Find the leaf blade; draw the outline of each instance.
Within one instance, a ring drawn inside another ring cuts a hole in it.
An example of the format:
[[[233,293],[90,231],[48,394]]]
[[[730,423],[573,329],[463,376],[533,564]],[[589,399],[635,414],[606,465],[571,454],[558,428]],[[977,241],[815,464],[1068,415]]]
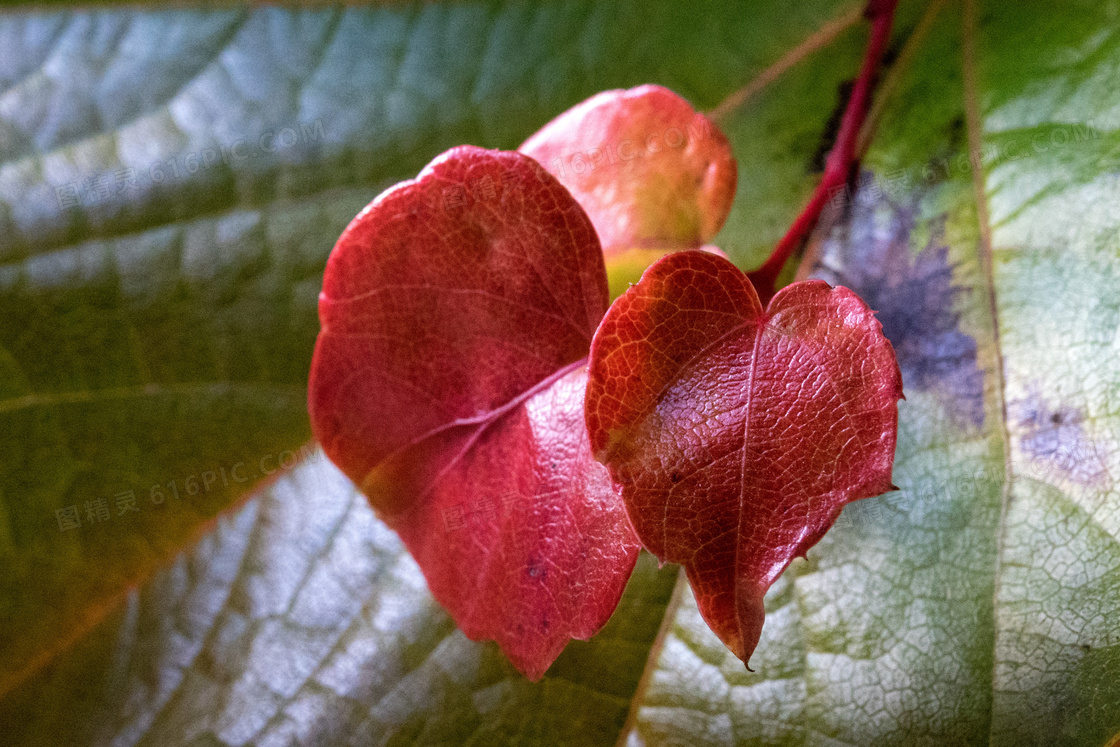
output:
[[[1111,422],[1094,413],[1113,387],[1104,346],[1113,276],[1101,268],[1116,246],[1096,230],[1111,224],[1113,211],[1087,196],[1108,191],[1098,176],[1112,139],[1074,114],[1103,111],[1112,99],[1086,94],[1113,51],[1105,44],[1092,59],[1080,55],[1102,20],[1069,11],[1020,15],[1009,3],[986,3],[977,9],[982,182],[992,215],[995,287],[987,285],[977,251],[980,239],[971,165],[962,141],[961,9],[946,5],[883,118],[849,216],[824,237],[817,273],[857,289],[880,314],[899,355],[909,399],[900,405],[900,435],[896,474],[902,493],[851,506],[806,562],[791,566],[788,584],[767,601],[791,625],[759,645],[770,666],[761,677],[740,677],[712,651],[694,616],[680,615],[638,727],[648,745],[671,742],[683,733],[672,721],[691,718],[703,743],[811,743],[823,736],[854,743],[1103,744],[1117,731],[1116,713],[1107,706],[1117,665],[1111,646],[1112,575],[1097,560],[1115,557],[1110,533],[1093,516],[1106,516]],[[995,332],[988,300],[994,296],[1006,371],[1007,422],[1000,415]],[[1011,496],[1005,521],[1000,520],[1003,491]],[[1082,384],[1087,367],[1102,378]],[[1002,444],[1002,428],[1010,430],[1010,452]],[[1068,625],[1088,612],[1089,625]]]
[[[249,739],[264,744],[304,735],[331,742],[373,738],[482,743],[600,744],[611,741],[620,729],[677,575],[643,555],[615,617],[593,641],[572,643],[540,683],[531,683],[517,673],[494,644],[469,642],[426,591],[423,575],[395,534],[375,517],[365,497],[318,451],[235,513],[220,519],[217,529],[136,593],[56,667],[48,669],[0,704],[0,716],[12,744],[76,744],[117,740],[131,744],[187,745],[200,738],[231,745]]]
[[[460,146],[436,158],[417,178],[387,190],[360,213],[341,236],[328,261],[320,303],[321,330],[312,364],[309,404],[314,433],[328,455],[359,485],[377,511],[401,536],[423,570],[431,591],[471,639],[496,641],[527,678],[538,680],[572,638],[588,639],[605,624],[619,600],[640,550],[606,470],[592,460],[581,412],[586,381],[584,362],[594,329],[607,306],[607,279],[601,250],[591,221],[564,187],[534,160],[522,154]]]
[[[764,592],[796,556],[805,554],[831,526],[845,503],[888,491],[902,385],[894,354],[867,306],[851,291],[816,281],[793,284],[778,293],[764,311],[749,280],[726,259],[694,250],[660,259],[611,309],[596,334],[591,360],[586,414],[592,447],[621,487],[630,520],[644,545],[661,559],[684,564],[704,618],[738,657],[747,663],[762,633]]]
[[[12,685],[31,673],[27,663],[73,639],[89,609],[107,610],[128,585],[140,582],[260,479],[297,451],[309,434],[300,398],[316,328],[315,302],[326,252],[351,217],[383,187],[417,171],[433,153],[461,142],[511,148],[556,113],[599,90],[653,81],[674,87],[701,105],[714,104],[735,84],[833,11],[834,2],[804,4],[793,14],[750,19],[714,5],[701,16],[668,3],[493,5],[410,8],[154,10],[96,8],[61,13],[30,9],[0,15],[0,293],[3,297],[0,396],[54,396],[121,386],[145,386],[145,367],[156,384],[254,382],[293,386],[290,407],[256,394],[218,406],[211,401],[168,402],[156,423],[129,428],[113,412],[88,418],[88,429],[71,433],[82,444],[107,436],[105,452],[72,459],[82,465],[115,465],[65,498],[55,463],[47,468],[30,453],[3,476],[0,544],[17,532],[47,546],[18,558],[30,575],[6,575],[0,618],[10,622],[12,658],[0,661],[0,677]],[[58,532],[54,510],[102,498],[130,489],[144,492],[184,479],[225,468],[229,485],[173,520],[152,510],[142,532],[113,523],[100,542],[84,542]],[[24,426],[4,449],[59,443],[56,425]],[[639,20],[651,44],[635,48],[628,28]],[[44,572],[58,578],[57,592],[35,596]],[[228,470],[243,462],[252,481],[234,486]],[[108,195],[86,197],[87,183],[107,179]],[[691,52],[702,41],[712,54],[697,59]],[[150,553],[150,563],[133,563],[132,552]]]

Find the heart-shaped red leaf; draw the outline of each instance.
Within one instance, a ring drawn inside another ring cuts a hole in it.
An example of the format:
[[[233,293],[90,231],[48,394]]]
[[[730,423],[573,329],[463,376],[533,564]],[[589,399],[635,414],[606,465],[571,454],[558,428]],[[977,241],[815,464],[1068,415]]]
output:
[[[648,256],[646,263],[668,251],[700,247],[714,237],[728,216],[737,184],[736,164],[726,137],[705,115],[696,112],[686,100],[662,86],[644,85],[631,89],[602,92],[556,117],[525,142],[519,150],[531,156],[560,179],[590,216],[609,262],[626,253]]]
[[[314,433],[328,455],[366,494],[383,519],[398,532],[421,567],[432,592],[469,638],[496,640],[516,666],[530,678],[539,678],[571,638],[587,639],[604,624],[616,606],[640,549],[604,467],[592,459],[583,419],[586,359],[593,333],[607,306],[606,276],[600,246],[590,221],[563,186],[532,159],[517,153],[459,147],[439,156],[414,179],[397,185],[376,198],[344,231],[328,261],[319,307],[322,326],[312,364],[309,403]]]
[[[868,307],[851,290],[812,280],[781,289],[764,311],[747,277],[726,259],[704,252],[681,252],[660,259],[608,312],[593,341],[586,408],[591,447],[621,486],[630,520],[645,546],[662,560],[684,564],[704,618],[730,649],[746,663],[757,644],[763,623],[765,592],[796,555],[803,555],[831,527],[845,503],[889,491],[897,428],[897,402],[901,395],[901,378],[892,348]]]

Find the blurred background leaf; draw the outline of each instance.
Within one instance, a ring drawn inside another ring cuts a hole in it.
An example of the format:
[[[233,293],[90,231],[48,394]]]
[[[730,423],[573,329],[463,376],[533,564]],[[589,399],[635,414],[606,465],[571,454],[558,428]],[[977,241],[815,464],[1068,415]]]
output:
[[[659,81],[708,108],[836,17],[853,27],[855,3],[810,2],[792,12],[774,7],[746,14],[714,2],[686,8],[669,3],[476,3],[294,11],[280,9],[11,11],[0,17],[0,562],[0,721],[21,725],[7,732],[50,741],[54,726],[30,727],[26,714],[50,703],[67,712],[55,689],[69,687],[90,720],[112,710],[79,683],[98,679],[97,657],[118,645],[115,623],[137,601],[137,586],[215,525],[217,515],[303,457],[308,433],[304,390],[317,323],[315,309],[323,262],[341,229],[379,190],[414,173],[435,154],[459,142],[510,148],[563,109],[604,88]],[[817,116],[823,132],[834,91]],[[225,578],[235,570],[218,566],[209,570]]]
[[[6,744],[131,744],[154,745],[245,744],[612,744],[618,736],[676,579],[675,568],[658,569],[654,557],[643,554],[615,616],[591,642],[572,642],[541,682],[531,683],[517,672],[495,645],[469,642],[429,595],[419,569],[393,532],[375,518],[363,495],[318,451],[231,516],[223,518],[205,539],[159,574],[34,682],[18,690],[3,706]]]
[[[607,633],[569,649],[537,688],[520,681],[490,646],[466,642],[429,599],[413,564],[334,469],[306,450],[305,386],[322,262],[344,224],[377,193],[455,143],[511,148],[561,110],[602,89],[660,82],[709,110],[740,89],[738,105],[718,110],[741,166],[735,209],[716,242],[746,269],[758,264],[795,216],[816,178],[866,37],[857,2],[757,3],[470,3],[335,10],[12,11],[0,17],[0,435],[0,727],[11,744],[609,743],[622,725],[675,574],[644,565]],[[852,200],[813,240],[804,269],[854,288],[877,310],[898,353],[905,383],[894,494],[850,505],[836,528],[771,590],[767,625],[750,674],[709,633],[686,594],[640,698],[631,744],[1104,744],[1120,730],[1120,533],[1117,331],[1120,320],[1116,3],[1016,4],[1011,2],[903,2],[884,79],[886,108]],[[237,508],[237,500],[299,458],[306,462]],[[111,518],[90,521],[85,502],[105,498]],[[72,505],[82,527],[66,527]]]
[[[1115,116],[1120,94],[1112,83],[1120,58],[1109,4],[930,3],[923,29],[900,53],[885,114],[854,195],[841,219],[818,237],[806,266],[817,276],[856,289],[878,313],[898,355],[905,386],[894,478],[901,491],[847,506],[838,525],[771,590],[766,627],[750,673],[713,637],[686,596],[647,690],[634,740],[653,744],[1105,745],[1120,729],[1120,465],[1118,322],[1120,318],[1120,183]]]

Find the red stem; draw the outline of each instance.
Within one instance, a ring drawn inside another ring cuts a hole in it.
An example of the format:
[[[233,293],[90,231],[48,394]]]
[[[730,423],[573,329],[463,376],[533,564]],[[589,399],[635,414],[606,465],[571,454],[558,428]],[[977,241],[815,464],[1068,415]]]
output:
[[[897,0],[869,0],[864,16],[872,22],[872,29],[859,75],[845,109],[833,148],[829,152],[821,180],[807,204],[762,266],[748,275],[764,306],[776,292],[776,282],[783,267],[795,250],[801,246],[815,226],[824,207],[845,186],[852,169],[857,163],[856,147],[859,133],[870,106],[877,71],[889,41]]]

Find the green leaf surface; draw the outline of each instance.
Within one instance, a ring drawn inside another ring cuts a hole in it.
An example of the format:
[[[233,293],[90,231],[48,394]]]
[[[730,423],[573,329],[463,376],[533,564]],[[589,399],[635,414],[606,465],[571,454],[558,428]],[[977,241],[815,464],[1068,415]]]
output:
[[[511,148],[555,114],[601,89],[661,82],[707,108],[765,69],[816,29],[859,4],[826,0],[747,13],[712,2],[685,7],[668,1],[651,3],[484,3],[297,11],[276,9],[12,11],[0,16],[0,569],[0,704],[16,724],[58,697],[40,689],[43,677],[75,698],[95,672],[79,663],[114,640],[133,589],[212,527],[219,513],[296,461],[308,436],[304,391],[316,324],[315,307],[325,257],[345,224],[385,186],[416,172],[433,154],[459,143]],[[105,707],[90,705],[84,717],[97,721]]]
[[[894,478],[901,491],[848,506],[836,528],[771,590],[756,674],[746,673],[707,628],[689,599],[678,612],[638,717],[638,737],[646,744],[883,744],[1104,745],[1120,728],[1120,506],[1114,475],[1120,474],[1120,366],[1115,345],[1120,306],[1115,113],[1120,100],[1113,82],[1120,55],[1109,5],[985,3],[976,8],[973,24],[961,4],[947,2],[900,77],[850,209],[822,242],[815,274],[857,289],[879,314],[897,350],[905,384]],[[977,113],[971,134],[967,106]]]
[[[469,642],[429,595],[422,574],[395,534],[374,517],[366,498],[317,450],[309,459],[217,525],[207,537],[139,591],[63,659],[0,706],[6,744],[270,745],[305,744],[527,744],[594,745],[613,743],[621,729],[676,579],[675,567],[658,570],[655,558],[643,553],[614,617],[590,642],[573,642],[537,684],[523,678],[495,645]]]
[[[512,148],[559,111],[602,89],[660,82],[708,110],[743,85],[751,95],[720,118],[741,166],[737,203],[717,242],[744,268],[754,267],[794,217],[813,184],[866,35],[855,2],[760,3],[748,8],[660,0],[650,3],[508,3],[300,11],[274,9],[23,11],[0,15],[0,569],[0,724],[6,744],[612,744],[622,725],[675,575],[643,563],[610,627],[588,644],[574,643],[538,686],[519,680],[492,646],[467,642],[428,597],[415,566],[344,480],[317,455],[233,512],[220,513],[306,451],[305,387],[322,265],[341,228],[375,194],[456,143]],[[1042,3],[980,2],[969,25],[962,2],[941,2],[930,29],[886,76],[891,93],[854,202],[821,241],[816,275],[854,287],[879,311],[905,373],[894,494],[850,505],[827,537],[772,588],[762,642],[747,673],[704,626],[686,594],[642,697],[632,744],[891,744],[1104,745],[1120,731],[1120,428],[1116,340],[1120,308],[1116,3]],[[927,10],[911,1],[898,11],[896,53]],[[85,503],[104,498],[111,518],[90,522]],[[73,505],[83,526],[63,531],[57,511]],[[979,200],[970,159],[970,134],[981,166]],[[978,116],[970,133],[965,80]]]

